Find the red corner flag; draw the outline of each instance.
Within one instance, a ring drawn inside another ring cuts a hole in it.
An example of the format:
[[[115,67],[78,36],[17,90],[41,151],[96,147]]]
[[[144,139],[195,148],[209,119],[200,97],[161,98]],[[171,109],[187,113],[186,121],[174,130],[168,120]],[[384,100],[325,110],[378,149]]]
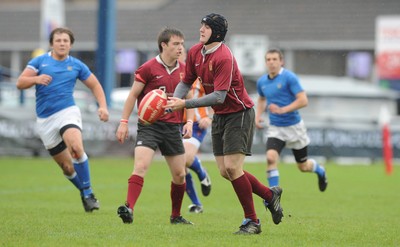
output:
[[[393,149],[391,139],[391,133],[389,125],[390,119],[390,114],[386,106],[385,106],[381,108],[379,122],[382,129],[382,141],[383,159],[385,166],[386,173],[389,175],[393,172]]]
[[[383,157],[386,169],[386,173],[389,175],[392,173],[393,169],[393,152],[391,138],[391,132],[389,126],[389,124],[385,124],[382,129],[383,150]]]

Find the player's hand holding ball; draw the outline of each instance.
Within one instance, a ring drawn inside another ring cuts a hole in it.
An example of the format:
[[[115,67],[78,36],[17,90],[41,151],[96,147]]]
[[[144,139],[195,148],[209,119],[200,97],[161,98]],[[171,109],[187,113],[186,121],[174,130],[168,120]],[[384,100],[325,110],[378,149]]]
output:
[[[167,112],[171,112],[183,109],[185,106],[185,101],[186,100],[175,97],[169,97],[167,103],[164,107],[165,108]]]

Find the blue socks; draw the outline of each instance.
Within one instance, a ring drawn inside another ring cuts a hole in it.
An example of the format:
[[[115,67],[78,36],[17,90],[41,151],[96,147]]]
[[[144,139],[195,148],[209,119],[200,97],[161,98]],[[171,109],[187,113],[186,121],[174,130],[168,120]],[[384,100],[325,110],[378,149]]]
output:
[[[202,181],[206,178],[206,174],[203,167],[202,167],[200,159],[196,156],[195,157],[193,162],[189,168],[190,169],[194,171],[197,175],[200,181]]]
[[[186,178],[186,191],[193,204],[198,205],[202,205],[197,195],[193,182],[192,176],[189,171],[188,173],[187,171]]]
[[[324,176],[325,172],[325,171],[324,167],[323,167],[317,163],[314,159],[309,159],[312,161],[313,165],[313,172],[317,174],[319,177]]]
[[[269,187],[278,186],[279,186],[279,171],[276,169],[272,170],[267,171],[267,180],[269,184]],[[312,161],[313,167],[312,172],[316,173],[319,177],[324,176],[325,172],[325,171],[324,167],[323,167],[317,163],[314,159],[310,159],[311,163]]]
[[[198,205],[202,205],[197,195],[193,182],[192,176],[189,171],[188,173],[187,171],[186,180],[186,191],[193,204]],[[189,169],[194,171],[197,175],[199,180],[202,181],[206,178],[206,173],[203,167],[202,167],[200,159],[196,156],[195,156],[193,162],[189,168]]]
[[[279,186],[279,171],[276,169],[272,170],[267,171],[267,180],[269,184],[269,187],[278,186]]]
[[[82,188],[82,185],[79,177],[76,172],[73,172],[75,173],[70,176],[64,176],[68,179],[73,183],[76,188],[78,188],[81,192]]]
[[[91,186],[90,177],[90,173],[89,166],[88,157],[85,152],[82,157],[76,160],[74,158],[74,166],[75,170],[79,177],[82,185],[81,191],[81,195],[85,197],[87,197],[91,194],[93,193]]]

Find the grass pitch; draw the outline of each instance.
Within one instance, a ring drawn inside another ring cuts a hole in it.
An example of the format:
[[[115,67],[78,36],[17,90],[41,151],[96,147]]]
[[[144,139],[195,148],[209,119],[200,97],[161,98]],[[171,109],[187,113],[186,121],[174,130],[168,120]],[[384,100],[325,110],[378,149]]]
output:
[[[135,208],[133,225],[124,225],[116,213],[117,209],[126,200],[127,180],[132,170],[133,159],[94,158],[90,159],[93,188],[101,203],[101,210],[91,213],[85,213],[80,201],[79,193],[68,180],[63,177],[60,168],[49,158],[32,159],[24,158],[2,158],[0,161],[0,246],[207,246],[396,246],[400,246],[400,237],[398,232],[400,228],[400,168],[395,166],[394,173],[390,176],[385,175],[382,164],[367,166],[356,165],[350,166],[338,166],[334,164],[327,164],[329,184],[327,191],[321,194],[317,187],[317,178],[315,174],[301,174],[294,165],[280,164],[281,184],[284,190],[282,197],[282,204],[285,216],[281,224],[274,226],[269,212],[265,211],[260,198],[254,196],[257,213],[261,220],[263,232],[259,235],[247,236],[239,236],[231,234],[238,229],[243,217],[242,210],[230,183],[220,177],[214,162],[203,162],[212,177],[212,191],[209,197],[200,197],[205,209],[203,214],[189,214],[187,208],[191,201],[185,196],[182,208],[182,215],[193,222],[194,226],[169,225],[171,206],[169,193],[170,187],[170,174],[164,161],[155,161],[145,179],[144,188]],[[266,184],[264,163],[248,163],[244,168]],[[200,194],[200,187],[196,176],[194,176]]]

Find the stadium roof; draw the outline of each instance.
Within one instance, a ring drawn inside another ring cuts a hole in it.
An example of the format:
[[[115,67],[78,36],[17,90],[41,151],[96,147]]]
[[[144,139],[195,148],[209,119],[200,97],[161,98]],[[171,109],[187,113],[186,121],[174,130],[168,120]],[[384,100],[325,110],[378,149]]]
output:
[[[194,0],[119,0],[117,8],[117,22],[116,39],[118,48],[133,47],[145,49],[151,47],[156,47],[156,37],[159,31],[165,26],[171,26],[181,29],[186,35],[186,43],[190,45],[198,40],[198,33],[201,17],[211,12],[220,13],[227,17],[229,24],[228,41],[231,34],[266,34],[272,43],[285,47],[304,47],[320,49],[348,49],[353,47],[368,49],[374,49],[375,23],[376,17],[380,15],[399,15],[400,1],[396,0],[304,0],[300,1],[246,0],[204,0],[200,1]],[[0,4],[0,50],[25,48],[29,49],[38,43],[40,32],[40,1],[3,0]],[[77,41],[74,49],[95,49],[94,45],[97,37],[97,0],[76,1],[70,0],[65,2],[66,8],[66,25],[74,31]]]

